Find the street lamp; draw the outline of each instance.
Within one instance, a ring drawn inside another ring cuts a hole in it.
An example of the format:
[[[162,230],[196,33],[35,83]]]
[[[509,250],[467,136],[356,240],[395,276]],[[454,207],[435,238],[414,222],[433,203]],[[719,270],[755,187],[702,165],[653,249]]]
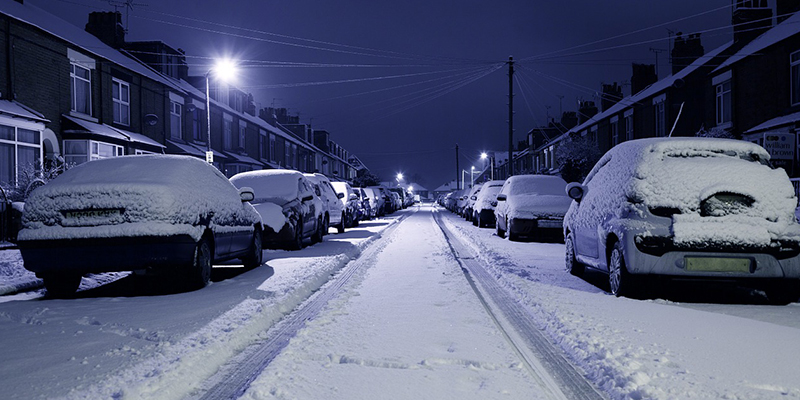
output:
[[[227,59],[223,59],[217,61],[213,67],[209,69],[205,75],[206,91],[207,128],[207,145],[206,160],[208,164],[213,164],[213,152],[211,148],[211,128],[210,95],[209,82],[211,73],[214,72],[217,78],[226,81],[232,80],[236,73],[236,64],[231,60]]]
[[[471,189],[474,185],[474,174],[475,168],[473,165],[471,168],[470,175],[471,179],[470,180],[471,182],[470,187]]]
[[[490,176],[491,180],[494,180],[493,175],[494,156],[492,156],[490,162]],[[481,160],[485,160],[490,157],[488,155],[486,152],[482,152],[484,153],[481,153],[480,158]]]

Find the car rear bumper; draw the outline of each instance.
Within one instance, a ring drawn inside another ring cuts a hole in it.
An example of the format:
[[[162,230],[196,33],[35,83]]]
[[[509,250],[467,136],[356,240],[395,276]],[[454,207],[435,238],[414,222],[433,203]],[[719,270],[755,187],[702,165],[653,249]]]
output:
[[[523,237],[528,237],[536,239],[551,240],[563,240],[563,222],[560,220],[551,220],[529,219],[513,218],[509,220],[508,232]]]
[[[294,241],[295,235],[295,231],[294,226],[290,223],[286,223],[278,233],[268,227],[265,227],[262,237],[262,243],[264,248],[279,248],[283,246],[288,242]]]
[[[25,268],[39,275],[54,273],[74,273],[79,274],[107,272],[129,271],[152,268],[178,267],[192,263],[196,242],[190,235],[177,235],[175,236],[159,236],[77,239],[41,240],[30,240],[20,241],[19,245]]]
[[[800,255],[781,259],[777,258],[771,254],[753,252],[747,253],[684,251],[669,251],[661,255],[653,255],[642,252],[635,245],[633,241],[633,235],[628,235],[625,245],[624,254],[628,271],[635,274],[649,274],[666,275],[675,277],[721,279],[778,278],[800,278]]]

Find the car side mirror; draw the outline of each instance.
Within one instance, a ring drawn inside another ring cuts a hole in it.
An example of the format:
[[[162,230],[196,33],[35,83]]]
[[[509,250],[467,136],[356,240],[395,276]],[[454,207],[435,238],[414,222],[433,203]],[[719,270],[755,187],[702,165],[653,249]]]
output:
[[[300,199],[304,202],[313,200],[313,196],[314,195],[310,194]]]
[[[477,200],[477,196],[471,196],[471,200]]]
[[[350,194],[350,195],[349,199],[352,200],[358,199],[358,196],[354,193]]]
[[[344,198],[344,193],[337,193],[337,198],[342,199]]]
[[[496,198],[498,202],[499,201],[505,201],[507,200],[507,196],[504,194],[498,194]]]
[[[243,187],[239,189],[239,192],[240,198],[242,202],[249,202],[253,201],[255,197],[254,195],[254,191],[252,188],[248,187]]]
[[[577,182],[572,182],[567,185],[565,189],[567,195],[576,201],[580,202],[585,194],[586,188],[581,184]]]

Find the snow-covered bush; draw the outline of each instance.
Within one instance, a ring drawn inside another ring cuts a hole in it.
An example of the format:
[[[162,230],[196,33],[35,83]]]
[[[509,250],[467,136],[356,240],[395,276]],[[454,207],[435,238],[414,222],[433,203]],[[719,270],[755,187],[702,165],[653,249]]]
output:
[[[701,126],[700,130],[694,134],[697,137],[717,138],[730,139],[735,139],[735,137],[731,131],[725,128],[715,127],[709,128],[711,129],[706,129],[705,126]]]
[[[556,148],[555,155],[556,161],[560,167],[560,172],[563,179],[568,182],[582,182],[591,169],[602,155],[597,145],[587,137],[583,137],[579,135],[569,135],[565,140],[561,141]]]

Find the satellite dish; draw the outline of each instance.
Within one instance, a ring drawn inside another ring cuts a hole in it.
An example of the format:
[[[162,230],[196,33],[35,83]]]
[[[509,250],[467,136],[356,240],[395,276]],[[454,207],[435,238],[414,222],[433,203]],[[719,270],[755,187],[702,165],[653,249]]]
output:
[[[194,112],[196,110],[197,106],[193,103],[188,103],[190,104],[186,105],[186,110],[189,112]]]
[[[145,123],[150,126],[153,126],[157,124],[159,119],[157,115],[155,114],[145,114],[144,119]]]
[[[682,88],[685,84],[685,82],[683,79],[679,78],[675,80],[672,85],[673,87],[678,89]]]

